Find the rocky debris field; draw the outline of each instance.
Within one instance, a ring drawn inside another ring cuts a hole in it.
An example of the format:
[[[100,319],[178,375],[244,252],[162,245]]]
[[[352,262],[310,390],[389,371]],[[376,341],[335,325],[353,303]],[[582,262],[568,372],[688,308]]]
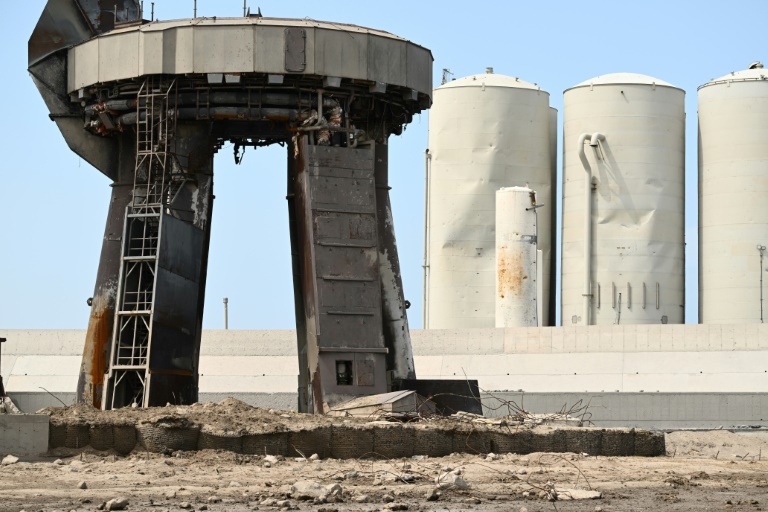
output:
[[[155,511],[251,511],[300,510],[324,512],[392,510],[586,511],[594,512],[664,510],[691,511],[718,510],[750,511],[767,509],[768,501],[768,463],[761,457],[768,445],[767,433],[735,433],[722,431],[667,433],[666,437],[667,457],[608,457],[574,453],[486,454],[455,453],[444,457],[375,458],[338,460],[309,453],[292,457],[238,454],[221,450],[157,453],[136,450],[127,456],[86,449],[57,448],[43,458],[12,460],[0,467],[0,510],[35,512],[102,510]]]

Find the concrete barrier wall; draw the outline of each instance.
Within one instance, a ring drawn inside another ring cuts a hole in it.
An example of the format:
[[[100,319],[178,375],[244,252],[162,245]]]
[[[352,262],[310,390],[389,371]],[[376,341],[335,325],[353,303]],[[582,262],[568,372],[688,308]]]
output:
[[[768,324],[740,325],[645,325],[412,331],[417,374],[422,378],[445,379],[466,378],[477,379],[481,388],[500,396],[526,397],[526,406],[549,411],[574,397],[602,396],[608,415],[592,413],[598,425],[677,426],[710,426],[761,423],[765,404],[762,397],[768,387]],[[294,331],[207,331],[203,332],[200,366],[200,399],[216,401],[229,395],[262,407],[295,409],[298,372]],[[0,336],[8,338],[3,348],[2,369],[7,391],[25,413],[60,403],[40,388],[44,388],[66,403],[73,401],[85,331],[0,330]]]
[[[0,458],[8,454],[19,456],[43,454],[48,451],[49,431],[49,415],[30,415],[24,414],[20,415],[2,414],[0,418]]]

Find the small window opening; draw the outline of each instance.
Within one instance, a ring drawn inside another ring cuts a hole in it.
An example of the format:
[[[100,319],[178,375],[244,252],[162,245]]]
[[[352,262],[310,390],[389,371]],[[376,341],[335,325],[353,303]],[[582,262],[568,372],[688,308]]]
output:
[[[352,361],[346,360],[336,360],[336,377],[337,385],[353,385]]]

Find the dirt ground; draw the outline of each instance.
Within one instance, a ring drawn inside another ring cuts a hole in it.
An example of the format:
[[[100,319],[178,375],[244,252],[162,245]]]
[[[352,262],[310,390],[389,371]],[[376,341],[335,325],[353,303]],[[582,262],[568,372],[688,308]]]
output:
[[[702,510],[764,510],[768,505],[768,462],[761,457],[764,450],[768,458],[768,432],[735,433],[723,430],[701,432],[675,432],[666,435],[668,456],[652,458],[626,457],[600,457],[572,454],[543,454],[486,456],[457,453],[448,457],[390,460],[307,460],[297,454],[297,458],[246,456],[223,451],[178,452],[168,455],[136,452],[126,457],[90,450],[57,449],[46,458],[23,459],[17,463],[0,467],[0,511],[45,511],[96,510],[112,498],[123,497],[129,501],[127,510],[146,511],[198,510],[220,511],[273,510],[351,511],[394,510],[593,511]],[[299,500],[290,487],[300,481],[312,481],[327,486],[338,484],[342,490],[323,499]],[[435,493],[435,477],[453,469],[470,485],[467,490],[447,489]],[[603,493],[600,499],[566,501],[569,489],[592,489]],[[553,486],[560,493],[557,502],[548,500]]]

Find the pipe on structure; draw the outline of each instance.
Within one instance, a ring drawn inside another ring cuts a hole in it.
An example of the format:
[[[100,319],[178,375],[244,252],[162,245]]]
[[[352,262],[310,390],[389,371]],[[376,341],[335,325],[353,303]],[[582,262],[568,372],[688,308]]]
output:
[[[577,144],[579,157],[586,173],[585,184],[585,214],[584,229],[585,233],[584,238],[584,268],[583,311],[584,325],[590,325],[591,291],[591,269],[592,247],[592,169],[584,150],[585,143],[589,142],[590,147],[599,148],[599,142],[605,140],[605,136],[598,132],[591,135],[584,133],[580,135]]]
[[[430,213],[429,202],[430,196],[429,192],[430,182],[431,154],[428,148],[425,151],[425,197],[424,201],[425,207],[424,219],[425,217],[424,234],[424,252],[423,275],[423,282],[422,329],[429,329],[429,315],[428,311],[429,297],[429,268],[430,264],[429,257],[429,239]]]

